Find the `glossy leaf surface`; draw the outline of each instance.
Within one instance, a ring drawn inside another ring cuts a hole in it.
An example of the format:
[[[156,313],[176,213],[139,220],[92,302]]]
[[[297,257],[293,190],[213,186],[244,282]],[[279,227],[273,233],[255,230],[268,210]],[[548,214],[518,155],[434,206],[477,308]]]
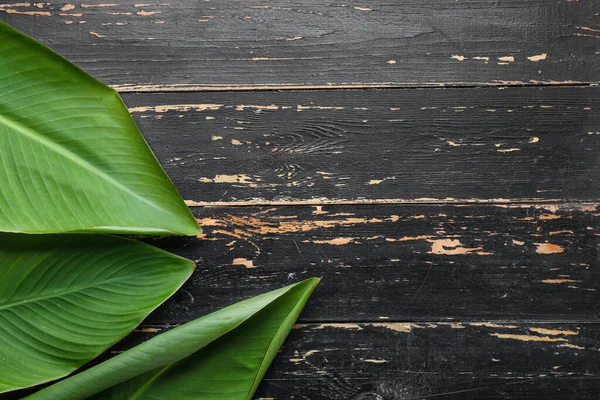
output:
[[[0,392],[18,389],[60,378],[72,372],[113,345],[135,328],[148,314],[176,291],[194,271],[194,263],[145,244],[126,239],[109,236],[75,235],[26,235],[0,234]]]
[[[198,225],[143,138],[117,92],[102,84],[48,48],[0,21],[0,202],[0,231],[31,233],[85,232],[195,235],[199,230]]]
[[[159,335],[136,347],[92,368],[31,395],[27,399],[61,400],[90,399],[125,400],[160,399],[195,400],[202,399],[243,400],[250,399],[319,280],[313,278],[233,305]]]

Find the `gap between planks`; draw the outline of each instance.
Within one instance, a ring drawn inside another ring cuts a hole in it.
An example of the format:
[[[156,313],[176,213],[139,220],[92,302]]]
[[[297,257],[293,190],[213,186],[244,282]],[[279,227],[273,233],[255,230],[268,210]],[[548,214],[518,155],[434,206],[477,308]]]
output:
[[[430,324],[463,324],[475,326],[508,325],[512,325],[516,324],[523,325],[556,325],[560,324],[571,325],[596,325],[600,324],[600,319],[578,320],[531,320],[525,319],[521,320],[517,319],[459,319],[445,318],[440,320],[432,319],[421,320],[419,319],[379,319],[373,320],[369,319],[363,320],[330,320],[326,319],[320,320],[302,320],[295,323],[293,328],[297,328],[312,325],[344,326],[351,324],[364,325],[385,323],[401,325],[404,324],[421,324],[425,325]],[[171,323],[170,321],[158,324],[141,324],[135,331],[141,331],[158,328],[162,329],[166,328],[170,329],[186,324],[179,322]]]
[[[243,86],[191,85],[181,84],[161,85],[157,84],[137,85],[129,84],[111,85],[110,87],[121,93],[153,93],[176,92],[253,92],[266,91],[337,90],[354,90],[387,89],[400,90],[442,88],[450,89],[479,88],[543,87],[598,87],[600,82],[583,82],[579,81],[547,82],[503,81],[497,82],[488,82],[466,83],[462,82],[452,83],[432,83],[428,84],[396,83],[339,84],[325,85],[299,85],[295,84]]]
[[[439,199],[431,198],[409,199],[367,199],[341,200],[322,198],[302,200],[289,200],[275,201],[260,199],[251,199],[246,201],[216,202],[202,202],[190,200],[185,200],[187,207],[219,207],[270,206],[309,206],[332,205],[444,205],[476,205],[480,204],[504,206],[509,206],[513,205],[526,207],[531,206],[549,204],[555,204],[568,208],[571,206],[583,206],[587,205],[597,207],[600,200],[591,200],[587,199],[575,200],[553,199]]]

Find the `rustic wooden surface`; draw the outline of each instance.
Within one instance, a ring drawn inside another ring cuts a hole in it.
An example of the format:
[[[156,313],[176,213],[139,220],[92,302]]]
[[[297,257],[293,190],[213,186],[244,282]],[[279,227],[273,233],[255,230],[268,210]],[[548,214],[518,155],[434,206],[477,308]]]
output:
[[[597,204],[573,205],[542,204],[513,206],[499,205],[439,206],[373,205],[193,208],[205,232],[200,239],[177,239],[153,241],[157,245],[199,262],[198,270],[171,302],[149,318],[148,323],[181,323],[253,295],[311,276],[324,276],[323,281],[302,316],[303,321],[319,322],[360,321],[476,321],[482,319],[544,321],[589,321],[599,317],[597,259],[597,228],[600,210]]]
[[[164,1],[148,0],[144,3],[128,0],[111,3],[88,2],[80,3],[4,3],[2,18],[20,29],[33,34],[107,83],[124,90],[189,90],[210,88],[316,86],[395,86],[541,84],[577,84],[598,82],[598,29],[600,5],[596,1],[540,0],[465,0],[440,3],[434,0],[384,2],[374,1],[274,0]]]
[[[199,238],[155,240],[150,242],[199,262],[199,269],[177,295],[150,317],[139,330],[111,352],[116,353],[169,328],[242,299],[312,276],[324,277],[260,388],[256,399],[329,399],[378,400],[446,398],[469,399],[600,399],[600,258],[598,254],[600,205],[600,88],[600,3],[578,0],[479,0],[399,2],[246,1],[71,3],[0,2],[0,19],[44,42],[120,92],[152,148],[203,226],[205,232]]]
[[[373,322],[369,323],[329,323],[297,324],[262,383],[260,399],[273,399],[397,400],[402,399],[509,399],[513,398],[534,399],[598,399],[598,390],[600,325],[591,323],[535,323],[513,322],[491,323],[487,322],[471,323],[426,322],[414,323]],[[152,335],[140,331],[137,337],[129,337],[121,348],[131,346]],[[146,328],[162,332],[164,328],[159,326]]]
[[[238,202],[263,203],[267,201],[338,202],[342,200],[387,200],[394,203],[427,199],[437,201],[447,199],[596,199],[600,191],[600,160],[598,153],[600,138],[600,91],[595,87],[511,87],[507,88],[453,89],[371,90],[126,94],[124,98],[150,144],[186,200],[197,205]]]

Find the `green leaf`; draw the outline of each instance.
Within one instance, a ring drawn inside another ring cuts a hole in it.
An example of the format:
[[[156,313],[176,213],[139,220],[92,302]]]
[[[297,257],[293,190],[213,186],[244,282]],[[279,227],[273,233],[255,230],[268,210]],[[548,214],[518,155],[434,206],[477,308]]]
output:
[[[199,233],[198,225],[143,138],[117,92],[99,82],[48,48],[0,21],[0,205],[0,231],[30,233],[89,232],[104,233],[177,234],[193,235]]]
[[[0,392],[15,390],[60,378],[72,372],[103,352],[129,333],[153,310],[176,291],[194,271],[194,263],[148,245],[131,240],[109,236],[77,235],[28,235],[0,234],[0,388]]]
[[[96,366],[39,391],[25,399],[50,400],[106,399],[117,400],[139,400],[146,399],[161,400],[212,399],[235,400],[250,399],[312,292],[320,280],[313,278],[233,305],[183,325],[153,338]]]

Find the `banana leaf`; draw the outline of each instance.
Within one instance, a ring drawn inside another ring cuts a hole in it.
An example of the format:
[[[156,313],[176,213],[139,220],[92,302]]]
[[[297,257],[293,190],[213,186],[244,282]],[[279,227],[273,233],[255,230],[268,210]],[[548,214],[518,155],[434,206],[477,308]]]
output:
[[[116,343],[134,329],[148,314],[169,297],[184,283],[194,270],[194,263],[145,244],[122,238],[98,235],[20,235],[2,233],[0,237],[0,365],[0,393],[28,387],[60,378],[74,371]]]
[[[319,280],[313,278],[233,305],[168,331],[79,374],[73,376],[30,395],[25,399],[50,400],[100,399],[123,400],[186,400],[219,399],[224,400],[251,399],[268,368]]]
[[[198,224],[149,148],[118,94],[45,46],[0,21],[0,231],[27,233],[58,233],[62,232],[99,233],[176,234],[193,235],[199,233]]]

